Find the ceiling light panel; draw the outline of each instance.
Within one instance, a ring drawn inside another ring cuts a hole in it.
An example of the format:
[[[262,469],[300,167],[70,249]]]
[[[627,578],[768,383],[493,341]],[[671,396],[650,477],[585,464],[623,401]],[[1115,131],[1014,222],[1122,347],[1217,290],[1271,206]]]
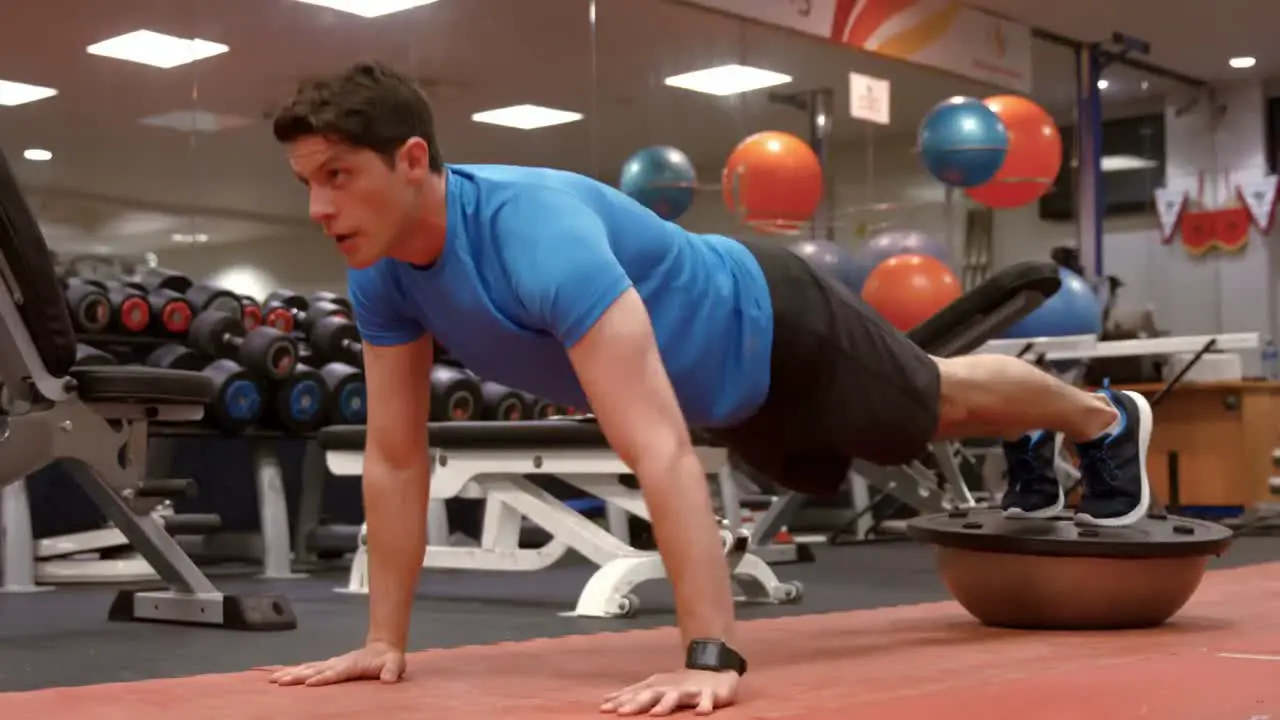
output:
[[[575,122],[583,119],[583,114],[575,112],[555,109],[535,105],[525,104],[479,112],[472,115],[472,120],[476,122],[525,130],[529,130]]]
[[[59,93],[56,89],[12,81],[0,80],[0,106],[16,106],[52,97]]]
[[[431,4],[438,0],[296,0],[302,3],[328,8],[366,18],[373,18],[400,12]]]
[[[164,69],[174,68],[228,52],[230,47],[223,44],[195,38],[180,38],[148,30],[138,30],[90,45],[85,49],[89,54],[143,64]]]
[[[792,81],[792,77],[781,73],[759,68],[735,64],[731,64],[682,74],[666,78],[663,82],[669,86],[719,96],[727,96],[785,84]]]

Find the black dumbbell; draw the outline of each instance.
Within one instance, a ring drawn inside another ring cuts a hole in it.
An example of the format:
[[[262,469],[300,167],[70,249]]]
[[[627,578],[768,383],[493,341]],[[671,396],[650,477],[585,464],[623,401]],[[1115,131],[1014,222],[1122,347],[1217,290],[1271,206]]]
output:
[[[359,367],[363,365],[362,344],[357,326],[344,316],[334,314],[323,318],[311,324],[307,338],[313,353],[327,362],[340,362]]]
[[[143,282],[124,279],[106,281],[106,287],[109,292],[116,288],[120,292],[133,292],[145,296],[150,308],[150,321],[149,330],[154,336],[181,336],[186,334],[194,315],[194,311],[190,302],[184,295],[175,291],[163,288],[148,289]]]
[[[94,347],[79,342],[76,347],[76,358],[74,364],[75,367],[105,366],[118,365],[119,361],[113,356]]]
[[[110,326],[112,317],[110,301],[105,291],[99,286],[86,282],[79,278],[71,278],[66,281],[65,296],[75,331],[80,334],[93,335],[105,333]]]
[[[192,305],[197,315],[207,312],[219,312],[240,317],[242,325],[244,309],[240,296],[224,288],[206,284],[195,284],[189,288],[185,295]]]
[[[141,272],[138,281],[148,292],[158,289],[164,289],[184,295],[193,285],[193,281],[186,275],[175,271],[162,268],[147,268]]]
[[[482,420],[499,421],[517,421],[529,419],[529,407],[519,392],[508,387],[492,381],[481,381],[481,390],[483,401],[480,416]]]
[[[324,426],[329,418],[331,399],[328,392],[326,380],[320,372],[306,365],[297,365],[293,373],[270,384],[267,390],[266,407],[262,420],[263,426],[276,428],[292,434],[305,434],[313,432]]]
[[[212,361],[189,347],[172,343],[161,346],[148,355],[143,364],[152,367],[199,372],[212,380],[216,389],[213,401],[206,406],[204,422],[229,433],[239,434],[256,424],[261,417],[263,410],[262,387],[249,371],[233,360],[219,359]]]
[[[532,419],[538,420],[545,419],[552,417],[559,413],[559,407],[550,402],[526,392],[519,392],[527,408],[527,416]]]
[[[246,331],[254,330],[264,324],[263,310],[261,305],[254,297],[247,295],[239,295],[241,304],[243,320]]]
[[[309,308],[309,303],[306,298],[295,292],[285,289],[277,289],[269,294],[264,300],[264,307],[269,304],[278,304],[288,308],[296,312],[304,312]]]
[[[246,332],[241,316],[207,310],[196,317],[188,333],[188,343],[197,350],[212,357],[234,359],[241,365],[272,380],[279,380],[289,376],[297,365],[298,349],[294,341],[287,335],[273,328],[265,326]]]
[[[433,366],[430,377],[431,387],[431,402],[430,419],[437,422],[474,420],[478,417],[484,402],[480,383],[467,371],[452,367],[437,364]]]
[[[332,292],[324,291],[318,291],[308,296],[307,301],[309,306],[313,307],[320,303],[327,303],[336,305],[342,308],[349,317],[354,314],[353,307],[349,299]]]
[[[364,374],[359,368],[344,363],[332,362],[321,366],[320,371],[331,399],[329,417],[329,423],[340,425],[364,425],[367,420],[366,390]]]
[[[126,334],[139,334],[147,331],[151,324],[151,308],[145,293],[132,285],[114,281],[95,278],[81,278],[82,282],[96,286],[106,293],[110,307],[111,319],[109,329]]]

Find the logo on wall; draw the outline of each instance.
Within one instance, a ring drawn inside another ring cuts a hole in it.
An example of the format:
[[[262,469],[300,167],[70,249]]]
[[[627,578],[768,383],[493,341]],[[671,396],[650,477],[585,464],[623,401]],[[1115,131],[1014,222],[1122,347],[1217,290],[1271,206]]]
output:
[[[1204,174],[1200,172],[1196,197],[1191,200],[1185,191],[1174,191],[1167,188],[1158,188],[1153,194],[1161,232],[1161,244],[1170,244],[1176,234],[1180,233],[1184,248],[1192,255],[1201,256],[1213,250],[1239,252],[1248,244],[1251,224],[1264,233],[1269,231],[1273,221],[1278,185],[1276,176],[1268,176],[1259,180],[1233,184],[1228,173],[1224,177],[1229,200],[1224,206],[1210,207],[1204,200]]]

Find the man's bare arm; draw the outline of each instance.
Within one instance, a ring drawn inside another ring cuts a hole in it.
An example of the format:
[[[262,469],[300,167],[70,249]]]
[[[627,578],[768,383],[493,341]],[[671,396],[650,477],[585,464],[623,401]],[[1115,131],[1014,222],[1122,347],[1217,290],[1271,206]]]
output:
[[[385,643],[404,651],[406,646],[412,605],[426,547],[426,519],[430,476],[426,430],[430,400],[430,374],[433,361],[433,347],[430,335],[408,344],[386,348],[365,344],[363,353],[368,409],[363,485],[363,496],[367,526],[370,587],[368,643]]]
[[[694,451],[687,426],[661,358],[647,311],[638,293],[633,288],[622,295],[568,353],[596,417],[612,447],[636,475],[650,513],[655,536],[674,590],[678,621],[685,644],[696,637],[732,640],[734,608],[729,574],[711,504],[705,472]]]

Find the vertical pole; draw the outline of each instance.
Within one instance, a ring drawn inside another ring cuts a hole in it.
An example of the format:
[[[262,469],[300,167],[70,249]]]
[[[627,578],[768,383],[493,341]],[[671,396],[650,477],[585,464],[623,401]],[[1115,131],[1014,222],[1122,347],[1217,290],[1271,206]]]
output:
[[[819,239],[818,226],[823,226],[824,230],[822,238],[833,242],[835,238],[834,225],[833,179],[829,170],[829,149],[828,145],[832,124],[832,108],[834,101],[834,93],[831,89],[811,90],[808,104],[809,118],[810,144],[819,159],[823,172],[823,198],[812,224],[810,234],[813,239]]]
[[[1076,183],[1076,196],[1079,250],[1081,264],[1091,282],[1104,277],[1103,238],[1103,224],[1105,208],[1101,162],[1102,154],[1102,112],[1100,91],[1098,87],[1102,66],[1101,50],[1096,43],[1077,49],[1077,91],[1076,154],[1078,159]],[[1064,163],[1069,162],[1070,158],[1064,158]]]

